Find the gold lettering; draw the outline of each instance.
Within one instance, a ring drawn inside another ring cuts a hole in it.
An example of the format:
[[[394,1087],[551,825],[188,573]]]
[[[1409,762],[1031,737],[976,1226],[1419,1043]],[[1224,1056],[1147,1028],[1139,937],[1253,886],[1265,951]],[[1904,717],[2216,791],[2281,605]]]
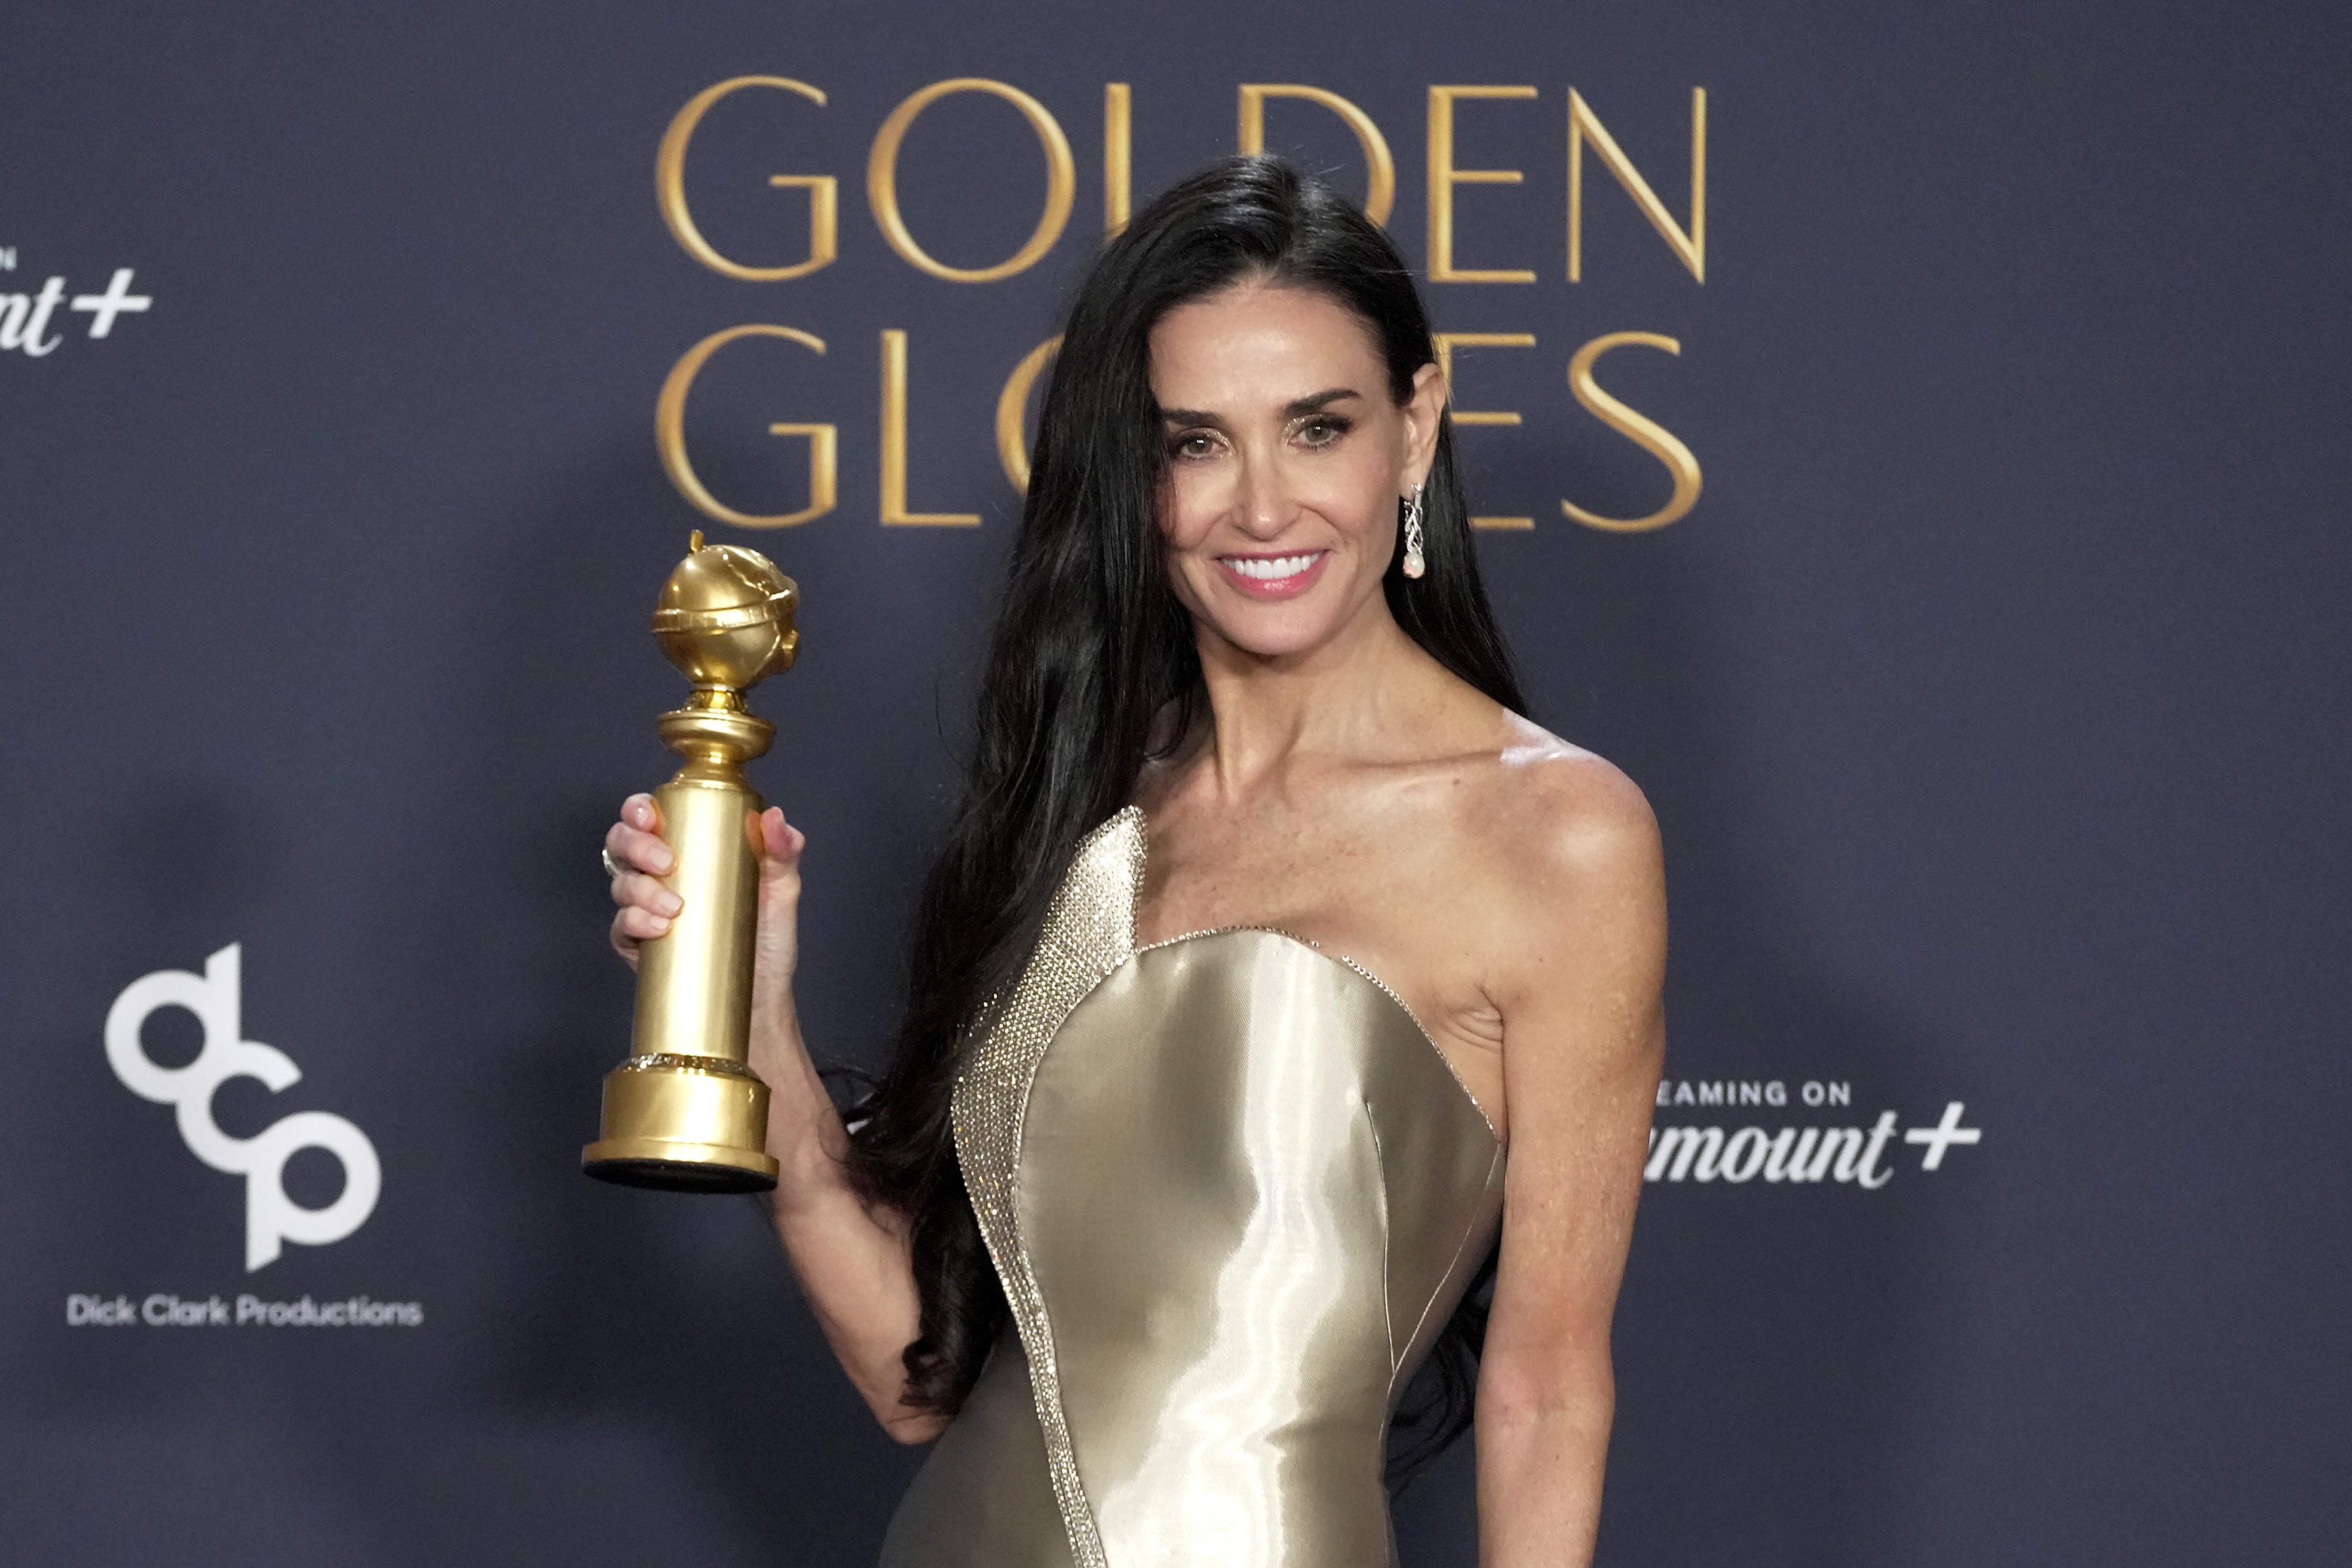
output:
[[[1267,99],[1297,99],[1315,103],[1335,113],[1355,135],[1368,164],[1368,192],[1363,210],[1374,224],[1384,226],[1392,209],[1395,192],[1395,167],[1389,146],[1373,120],[1352,102],[1326,89],[1304,85],[1242,84],[1239,89],[1238,139],[1240,153],[1255,155],[1265,152],[1265,103]]]
[[[881,335],[882,402],[880,521],[887,525],[944,526],[977,526],[982,521],[978,514],[914,513],[907,510],[908,416],[907,411],[908,363],[908,334],[902,330],[885,330]]]
[[[1669,431],[1598,387],[1592,370],[1601,354],[1627,344],[1651,347],[1679,356],[1680,345],[1675,339],[1653,333],[1626,331],[1603,335],[1583,345],[1573,357],[1568,370],[1569,384],[1578,402],[1604,424],[1648,451],[1666,468],[1675,482],[1672,496],[1661,510],[1639,520],[1610,520],[1587,511],[1564,500],[1560,503],[1564,515],[1588,527],[1613,532],[1638,532],[1662,528],[1687,515],[1700,496],[1702,480],[1699,465],[1688,447]]]
[[[1581,213],[1581,153],[1586,141],[1696,279],[1704,283],[1706,163],[1706,91],[1693,89],[1691,178],[1691,221],[1687,232],[1676,225],[1662,202],[1574,89],[1570,92],[1568,262],[1568,280],[1580,282]]]
[[[1460,347],[1535,347],[1538,340],[1530,333],[1435,333],[1433,339],[1439,364],[1452,401],[1454,382],[1454,352]],[[1473,411],[1454,407],[1450,416],[1455,426],[1520,426],[1522,417],[1517,411]],[[1534,519],[1522,516],[1474,516],[1469,520],[1474,528],[1518,531],[1534,529]]]
[[[1060,126],[1040,102],[1017,88],[987,79],[963,78],[938,81],[910,95],[895,109],[879,130],[868,160],[867,186],[870,205],[887,243],[901,258],[922,271],[948,280],[972,283],[993,282],[1020,273],[1045,255],[1059,239],[1074,205],[1076,180],[1074,157]],[[920,111],[940,99],[958,92],[982,92],[1003,99],[1019,110],[1036,135],[1046,158],[1047,185],[1045,206],[1033,235],[1013,256],[993,267],[960,269],[937,261],[919,247],[904,222],[896,193],[897,165],[903,140]]]
[[[1525,177],[1518,170],[1466,170],[1454,167],[1454,103],[1457,99],[1534,99],[1538,95],[1533,86],[1432,86],[1428,89],[1428,243],[1430,281],[1532,283],[1538,279],[1532,269],[1457,269],[1454,265],[1454,187],[1458,184],[1519,184]]]
[[[1024,438],[1024,415],[1033,385],[1063,342],[1058,335],[1038,345],[1021,361],[1002,390],[996,407],[995,434],[1002,466],[1016,489],[1025,494],[1031,477],[1030,459]]]
[[[776,528],[805,522],[833,510],[836,502],[837,431],[832,424],[778,424],[769,426],[772,436],[805,436],[809,441],[810,478],[809,505],[795,512],[770,515],[747,514],[727,506],[712,496],[696,474],[687,454],[683,428],[686,400],[698,372],[716,351],[729,342],[748,336],[770,336],[797,342],[822,355],[825,343],[811,334],[787,326],[748,324],[715,332],[690,348],[670,371],[658,395],[656,413],[656,447],[665,469],[674,486],[689,503],[712,519],[746,528]]]
[[[715,84],[690,99],[672,121],[660,143],[656,160],[656,201],[667,226],[683,248],[707,267],[728,276],[756,281],[777,281],[808,275],[831,263],[837,256],[837,183],[833,176],[773,175],[769,182],[774,187],[804,187],[810,192],[811,241],[808,258],[784,267],[757,268],[740,264],[719,254],[704,237],[691,217],[683,189],[683,171],[688,142],[707,110],[722,97],[750,86],[768,87],[797,93],[824,107],[826,95],[803,82],[779,77],[745,75]]]
[[[1538,342],[1532,334],[1519,333],[1438,333],[1433,335],[1440,369],[1451,392],[1454,380],[1454,351],[1458,347],[1534,347]],[[1467,411],[1456,407],[1451,415],[1455,425],[1519,426],[1521,416],[1512,411],[1492,412]]]
[[[1108,83],[1105,87],[1104,110],[1104,153],[1106,234],[1111,237],[1120,234],[1129,221],[1131,193],[1131,101],[1129,83]]]

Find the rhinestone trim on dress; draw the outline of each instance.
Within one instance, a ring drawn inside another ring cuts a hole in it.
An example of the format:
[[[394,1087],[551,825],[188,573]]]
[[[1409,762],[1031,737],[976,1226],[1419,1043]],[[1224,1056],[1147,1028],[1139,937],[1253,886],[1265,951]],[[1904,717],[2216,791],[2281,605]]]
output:
[[[1144,814],[1129,805],[1082,840],[1066,877],[1050,906],[1033,956],[982,1044],[957,1079],[952,1108],[957,1153],[972,1205],[1026,1354],[1055,1499],[1077,1568],[1108,1568],[1099,1531],[1081,1484],[1061,1399],[1050,1320],[1019,1233],[1014,1193],[1029,1089],[1047,1047],[1076,1004],[1134,953],[1135,916],[1145,858]]]

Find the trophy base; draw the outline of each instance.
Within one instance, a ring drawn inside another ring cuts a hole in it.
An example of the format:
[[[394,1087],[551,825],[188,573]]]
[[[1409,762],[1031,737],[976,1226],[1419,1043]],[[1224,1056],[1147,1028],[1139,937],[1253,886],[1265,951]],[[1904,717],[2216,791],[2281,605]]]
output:
[[[615,1184],[648,1189],[682,1192],[743,1193],[772,1191],[777,1184],[776,1162],[763,1154],[758,1157],[766,1169],[742,1163],[743,1152],[647,1140],[644,1141],[606,1141],[587,1146],[583,1152],[583,1173]]]
[[[606,1076],[604,1091],[603,1138],[583,1149],[583,1173],[615,1184],[675,1191],[741,1192],[770,1190],[775,1186],[780,1165],[764,1149],[769,1088],[745,1067],[729,1058],[666,1055],[634,1057]]]

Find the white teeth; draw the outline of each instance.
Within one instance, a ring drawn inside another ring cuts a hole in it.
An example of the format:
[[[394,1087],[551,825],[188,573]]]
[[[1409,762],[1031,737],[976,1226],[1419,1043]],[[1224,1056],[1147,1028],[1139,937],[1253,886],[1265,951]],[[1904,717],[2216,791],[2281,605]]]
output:
[[[1238,575],[1258,581],[1275,581],[1297,575],[1310,568],[1319,557],[1320,552],[1275,558],[1223,558],[1222,563]]]

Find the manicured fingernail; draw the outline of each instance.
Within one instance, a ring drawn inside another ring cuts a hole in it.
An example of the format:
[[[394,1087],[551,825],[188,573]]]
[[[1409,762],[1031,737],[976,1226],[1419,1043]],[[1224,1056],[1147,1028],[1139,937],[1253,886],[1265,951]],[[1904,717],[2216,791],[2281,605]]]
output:
[[[655,928],[653,934],[656,936],[666,933],[669,928],[671,923],[667,919],[657,916],[654,916],[650,922]]]
[[[682,901],[678,896],[665,890],[656,901],[656,907],[666,916],[675,916],[682,908]]]
[[[674,857],[666,851],[656,851],[652,859],[656,875],[667,875],[674,867]]]

